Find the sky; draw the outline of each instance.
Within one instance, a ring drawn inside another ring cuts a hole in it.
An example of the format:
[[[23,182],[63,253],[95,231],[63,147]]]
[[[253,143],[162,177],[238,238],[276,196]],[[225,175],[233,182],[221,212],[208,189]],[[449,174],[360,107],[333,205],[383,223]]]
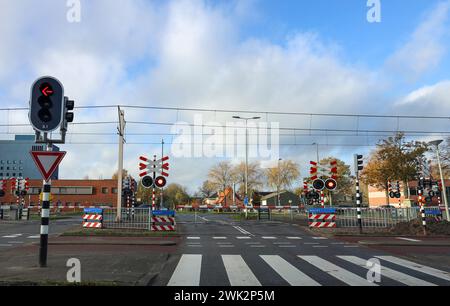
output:
[[[0,0],[0,38],[0,139],[11,139],[15,133],[32,133],[31,127],[9,127],[3,125],[28,122],[26,111],[8,111],[4,109],[28,106],[30,86],[39,76],[52,75],[64,84],[65,94],[75,101],[76,106],[118,105],[160,106],[178,108],[195,108],[316,113],[406,115],[448,116],[450,109],[450,89],[449,26],[450,0],[381,0],[381,22],[370,23],[367,19],[367,0],[181,0],[177,1],[115,0],[41,0]],[[117,126],[113,124],[70,125],[67,143],[60,148],[69,152],[60,167],[60,178],[110,178],[117,167]],[[137,134],[170,133],[171,126],[133,124],[137,121],[174,123],[181,121],[192,123],[197,112],[124,108],[127,122],[124,165],[134,176],[138,175],[138,156],[160,154],[159,135],[132,135]],[[316,159],[316,147],[312,143],[319,143],[319,157],[335,156],[351,164],[354,153],[368,154],[378,139],[364,134],[313,136],[307,134],[294,137],[280,137],[280,158],[298,161],[303,176],[307,176],[308,161]],[[418,130],[449,131],[449,123],[445,120],[410,120],[278,115],[262,115],[265,121],[278,123],[280,127],[333,129]],[[209,167],[224,159],[205,157],[181,158],[172,155],[169,182],[184,184],[192,193],[205,180]],[[75,122],[117,121],[117,109],[75,109]],[[205,122],[212,121],[224,124],[237,114],[212,112],[203,114]],[[67,15],[77,3],[81,4],[79,22],[69,22]],[[165,135],[165,152],[171,156],[174,137]],[[229,159],[235,164],[243,160],[240,156]],[[430,135],[417,140],[427,140],[441,135]],[[99,133],[91,136],[79,133]]]

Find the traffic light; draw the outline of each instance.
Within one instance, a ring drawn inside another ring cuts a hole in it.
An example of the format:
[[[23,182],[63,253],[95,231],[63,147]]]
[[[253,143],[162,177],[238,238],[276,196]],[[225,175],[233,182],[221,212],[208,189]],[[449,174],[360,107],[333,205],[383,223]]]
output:
[[[7,185],[6,187],[7,181],[5,179],[1,179],[3,180],[0,180],[0,197],[4,197],[6,193],[6,190],[5,192]]]
[[[325,182],[325,187],[330,191],[336,190],[337,186],[337,182],[336,180],[331,178],[332,179],[327,179]]]
[[[35,81],[31,89],[30,108],[29,116],[31,124],[35,130],[46,133],[47,132],[52,132],[62,125],[65,108],[64,89],[61,83],[56,79],[52,77],[44,77]]]
[[[155,179],[155,186],[159,188],[163,188],[166,184],[167,183],[166,179],[162,176],[160,176]]]
[[[316,190],[323,190],[325,187],[325,182],[321,179],[317,179],[315,180],[314,180],[313,184],[313,188]]]
[[[355,154],[354,156],[355,172],[359,172],[359,171],[363,170],[363,155]]]
[[[68,123],[69,123],[73,122],[74,118],[74,113],[72,112],[70,112],[74,110],[74,101],[69,99],[68,97],[64,97],[64,112],[63,117],[62,130],[67,131],[67,129]]]
[[[150,176],[144,176],[141,181],[141,183],[143,187],[148,189],[149,188],[153,187],[153,178]]]

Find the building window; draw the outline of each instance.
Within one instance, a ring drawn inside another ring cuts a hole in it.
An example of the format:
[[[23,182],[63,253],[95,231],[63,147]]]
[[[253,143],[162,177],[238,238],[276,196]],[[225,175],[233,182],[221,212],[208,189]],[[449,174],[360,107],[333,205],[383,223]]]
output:
[[[15,160],[14,159],[13,164],[16,164],[18,162]]]
[[[112,188],[112,192],[113,194],[117,194],[118,191],[117,188]]]
[[[0,177],[3,177],[3,173],[0,173]]]
[[[23,167],[19,167],[19,170],[23,170],[24,168]]]
[[[16,177],[16,173],[12,173],[12,176],[15,177]]]
[[[108,194],[108,188],[106,187],[102,187],[102,193],[104,194]]]
[[[23,161],[21,160],[20,159],[19,164],[23,164]]]

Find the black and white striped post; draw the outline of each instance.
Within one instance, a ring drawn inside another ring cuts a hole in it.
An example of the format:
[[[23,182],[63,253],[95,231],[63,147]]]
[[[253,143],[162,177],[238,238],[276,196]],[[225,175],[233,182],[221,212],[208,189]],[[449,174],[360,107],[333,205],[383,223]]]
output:
[[[419,178],[418,191],[418,201],[420,206],[420,210],[422,223],[423,231],[424,235],[427,235],[427,226],[425,208],[425,203],[423,194],[424,190],[424,178],[422,177]]]
[[[40,241],[39,257],[39,261],[40,267],[47,267],[48,240],[49,228],[50,206],[51,184],[51,179],[48,180],[43,180],[42,206],[41,213]],[[47,151],[52,151],[52,144],[47,144]]]
[[[362,208],[361,210],[362,199],[360,191],[359,175],[359,171],[363,170],[363,165],[362,167],[363,161],[363,155],[354,154],[354,158],[355,174],[356,178],[355,182],[356,190],[356,195],[357,215],[359,231],[361,234],[363,230],[362,227]]]

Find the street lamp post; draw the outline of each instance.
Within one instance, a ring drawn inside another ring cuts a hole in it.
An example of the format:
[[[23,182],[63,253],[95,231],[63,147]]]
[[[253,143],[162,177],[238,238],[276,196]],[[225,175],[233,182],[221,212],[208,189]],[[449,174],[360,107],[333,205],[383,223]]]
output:
[[[277,173],[278,171],[277,186],[277,203],[278,205],[276,206],[280,206],[280,171],[281,173],[280,168],[280,161],[282,161],[281,157],[280,159],[279,157],[278,164],[278,169]]]
[[[261,118],[259,117],[254,117],[246,118],[238,116],[233,116],[234,119],[238,119],[246,121],[245,122],[245,127],[246,135],[245,140],[246,138],[245,144],[246,148],[245,167],[245,195],[248,199],[248,121],[251,120],[257,120]]]
[[[442,188],[442,195],[444,199],[444,203],[446,212],[446,217],[447,221],[450,221],[450,216],[448,204],[448,201],[446,193],[446,188],[440,160],[440,156],[439,145],[440,144],[444,141],[442,140],[435,140],[437,141],[432,141],[428,143],[436,146],[436,152],[438,164],[438,168],[439,168],[441,182]]]

